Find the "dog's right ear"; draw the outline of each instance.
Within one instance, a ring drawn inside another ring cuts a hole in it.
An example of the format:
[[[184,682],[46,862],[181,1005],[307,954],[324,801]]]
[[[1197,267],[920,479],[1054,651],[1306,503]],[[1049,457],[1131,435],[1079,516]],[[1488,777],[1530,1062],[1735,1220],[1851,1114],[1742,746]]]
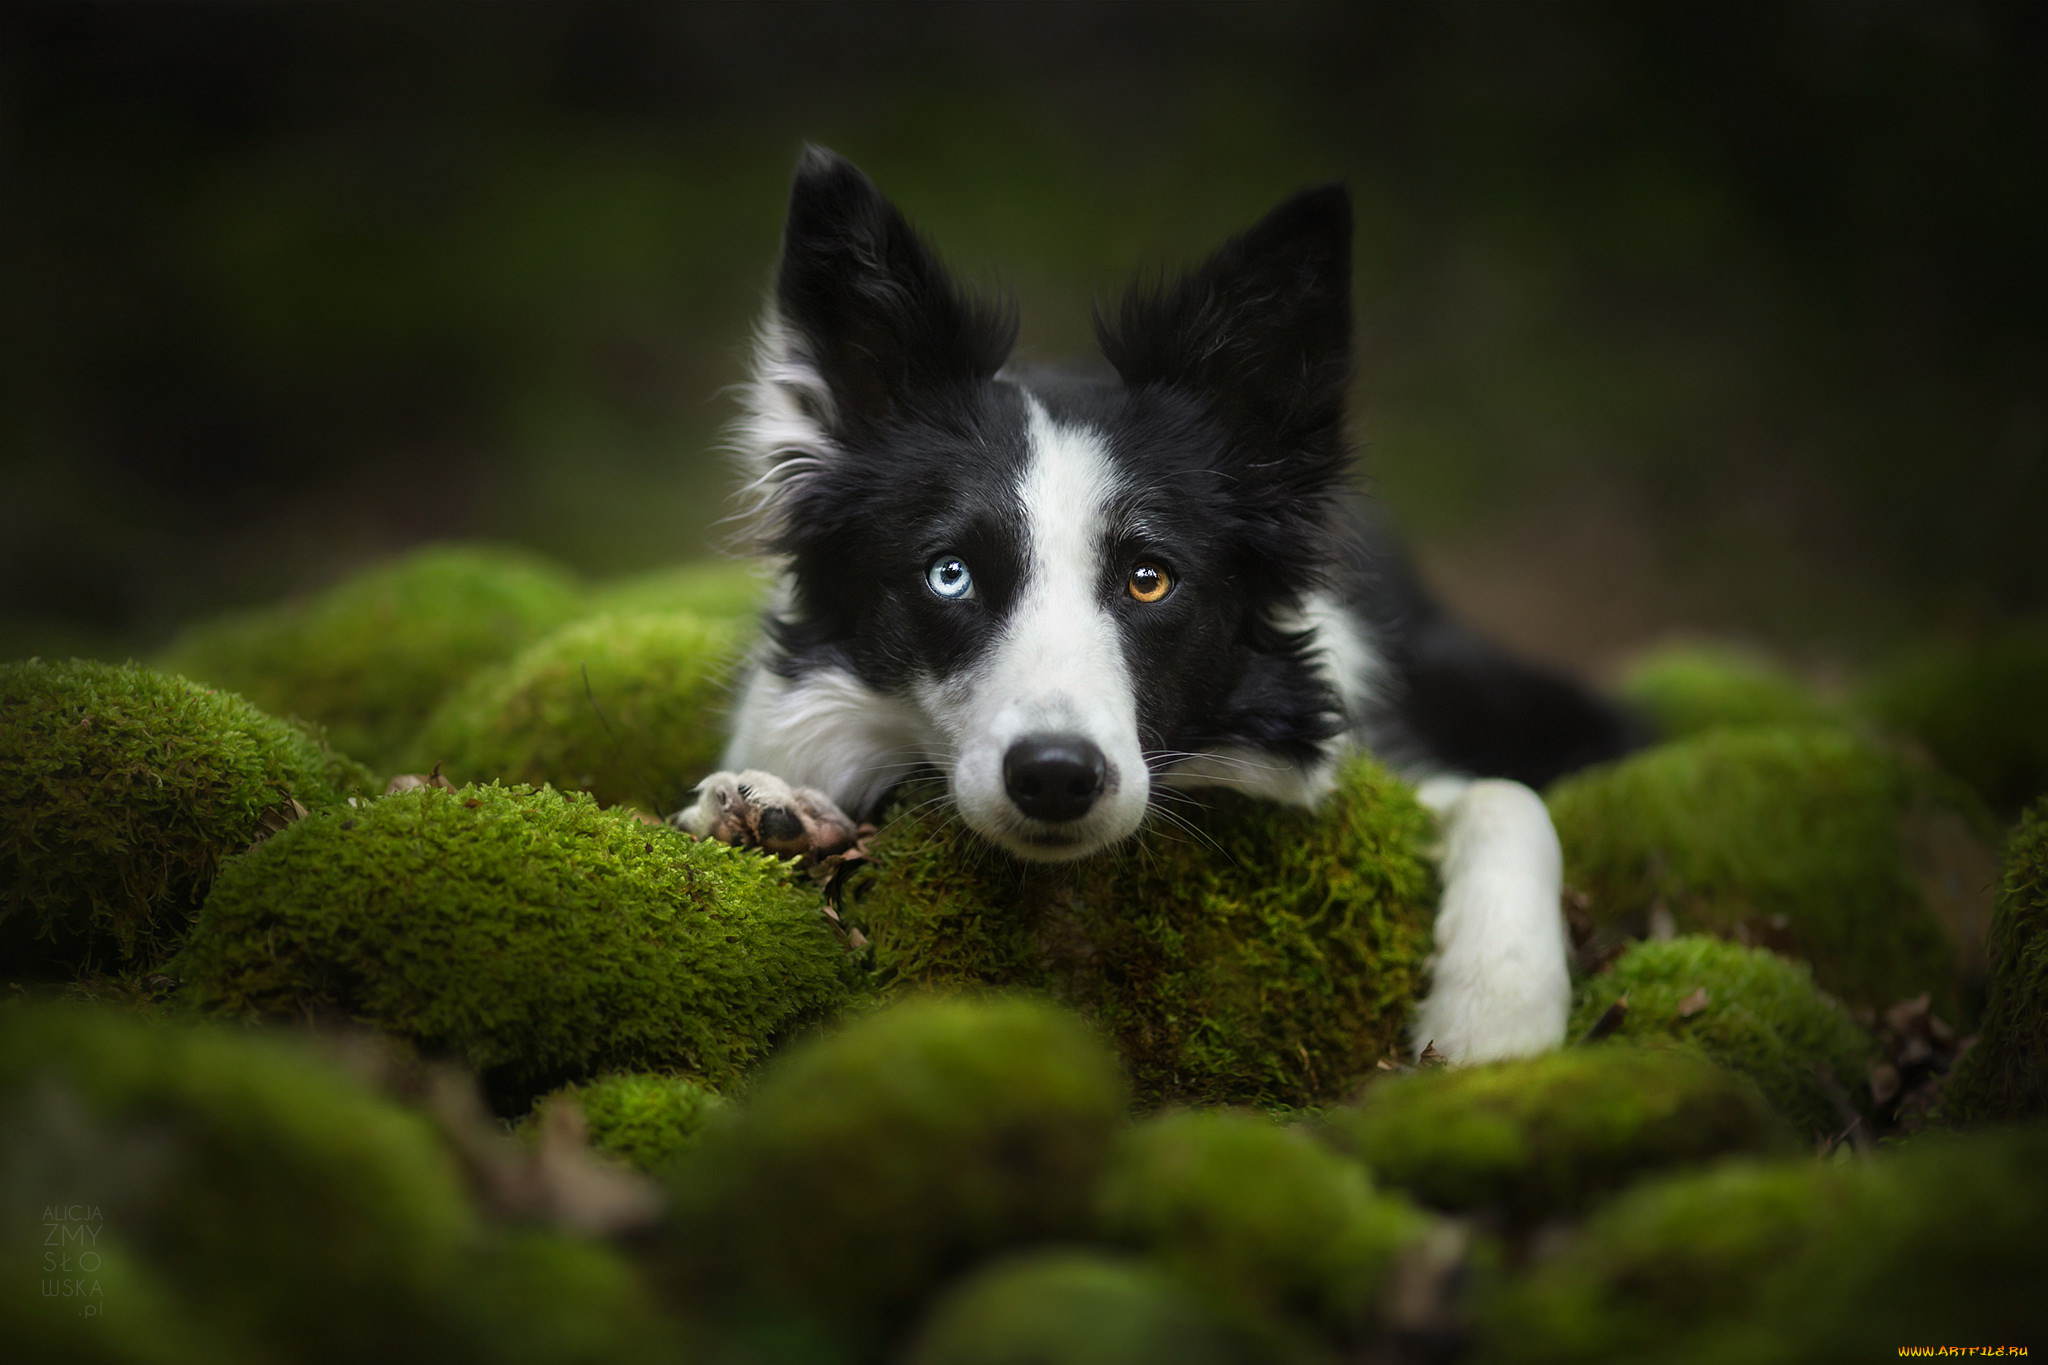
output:
[[[912,412],[925,400],[986,380],[1000,368],[1015,341],[1014,314],[970,297],[957,286],[935,255],[861,171],[832,151],[810,145],[797,164],[771,306],[761,327],[741,438],[757,485],[772,501],[778,484],[815,468],[846,440]]]
[[[1106,357],[1133,390],[1157,384],[1200,395],[1248,439],[1263,467],[1273,451],[1286,452],[1304,484],[1335,481],[1344,467],[1344,400],[1350,365],[1350,285],[1352,218],[1348,193],[1338,184],[1297,193],[1180,279],[1130,288],[1114,318],[1097,313],[1097,335]]]

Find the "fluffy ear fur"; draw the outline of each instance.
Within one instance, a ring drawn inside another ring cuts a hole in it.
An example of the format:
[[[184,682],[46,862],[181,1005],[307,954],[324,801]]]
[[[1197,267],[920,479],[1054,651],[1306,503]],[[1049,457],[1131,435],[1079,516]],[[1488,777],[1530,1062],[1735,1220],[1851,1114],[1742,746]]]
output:
[[[1095,328],[1104,354],[1132,390],[1162,385],[1198,396],[1230,426],[1246,457],[1269,467],[1275,455],[1288,457],[1293,480],[1340,477],[1345,462],[1344,399],[1350,372],[1350,277],[1352,222],[1348,193],[1339,185],[1304,191],[1285,202],[1190,273],[1160,286],[1135,285],[1125,294],[1114,322],[1098,313]]]
[[[760,328],[738,443],[750,469],[758,509],[770,516],[781,492],[862,436],[914,412],[922,401],[988,379],[1003,363],[1015,341],[1016,319],[1008,309],[977,301],[962,291],[902,216],[857,168],[830,150],[807,146],[796,168],[771,307]]]

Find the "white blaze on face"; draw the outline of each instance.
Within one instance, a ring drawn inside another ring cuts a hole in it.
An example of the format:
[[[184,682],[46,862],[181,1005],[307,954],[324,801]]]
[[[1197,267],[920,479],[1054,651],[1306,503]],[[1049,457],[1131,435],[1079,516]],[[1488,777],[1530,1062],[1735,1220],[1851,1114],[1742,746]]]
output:
[[[1116,474],[1100,435],[1055,424],[1037,401],[1027,396],[1031,456],[1018,489],[1025,522],[1025,579],[1000,639],[971,677],[930,680],[919,688],[924,707],[947,737],[956,759],[950,779],[957,806],[970,826],[1022,856],[1050,860],[1083,856],[1134,833],[1144,816],[1150,785],[1138,737],[1136,700],[1115,617],[1102,595],[1107,572],[1101,559]],[[1029,819],[1011,801],[1005,787],[1004,758],[1013,744],[1028,735],[1076,735],[1099,747],[1108,765],[1103,793],[1083,818],[1057,826]]]

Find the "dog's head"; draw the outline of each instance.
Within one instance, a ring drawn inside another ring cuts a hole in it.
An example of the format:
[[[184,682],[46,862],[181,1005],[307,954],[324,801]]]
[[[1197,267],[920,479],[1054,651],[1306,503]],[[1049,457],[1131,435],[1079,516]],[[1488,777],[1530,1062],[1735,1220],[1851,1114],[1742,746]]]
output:
[[[779,267],[740,436],[767,546],[788,563],[788,599],[771,626],[778,672],[842,671],[914,716],[923,753],[942,768],[968,825],[1025,858],[1081,857],[1133,834],[1164,777],[1193,763],[1275,792],[1260,769],[1295,773],[1320,764],[1345,717],[1307,614],[1332,551],[1332,508],[1348,474],[1343,403],[1349,368],[1350,204],[1340,187],[1310,190],[1286,202],[1183,278],[1133,289],[1095,328],[1115,379],[1034,381],[1003,371],[1017,330],[1010,311],[967,295],[867,177],[833,153],[808,150],[796,173]]]

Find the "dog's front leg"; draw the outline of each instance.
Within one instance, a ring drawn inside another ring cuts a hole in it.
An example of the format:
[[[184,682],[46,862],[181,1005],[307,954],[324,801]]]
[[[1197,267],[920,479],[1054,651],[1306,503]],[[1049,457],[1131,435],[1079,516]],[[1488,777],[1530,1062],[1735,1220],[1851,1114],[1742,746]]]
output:
[[[828,796],[812,787],[793,787],[771,773],[748,770],[714,773],[697,786],[692,803],[669,817],[669,824],[699,838],[712,838],[742,847],[758,847],[782,856],[803,856],[810,862],[848,849],[858,837],[858,827]]]
[[[1542,800],[1525,785],[1507,780],[1437,777],[1422,783],[1418,795],[1438,815],[1443,825],[1442,898],[1435,924],[1436,949],[1431,988],[1419,1011],[1413,1040],[1418,1051],[1430,1044],[1455,1064],[1535,1054],[1562,1042],[1570,1008],[1568,940],[1561,909],[1562,859],[1557,836]]]

